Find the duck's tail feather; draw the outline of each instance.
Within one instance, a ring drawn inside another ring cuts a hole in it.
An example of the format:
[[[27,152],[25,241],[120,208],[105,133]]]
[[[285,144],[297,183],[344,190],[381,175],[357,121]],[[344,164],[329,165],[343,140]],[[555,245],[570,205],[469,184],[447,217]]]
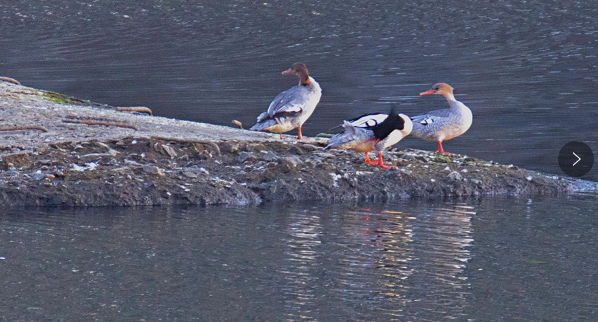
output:
[[[338,147],[349,143],[354,140],[356,135],[356,129],[349,122],[345,121],[341,126],[343,127],[344,131],[335,135],[329,139],[328,144],[324,149],[328,149],[332,147]]]

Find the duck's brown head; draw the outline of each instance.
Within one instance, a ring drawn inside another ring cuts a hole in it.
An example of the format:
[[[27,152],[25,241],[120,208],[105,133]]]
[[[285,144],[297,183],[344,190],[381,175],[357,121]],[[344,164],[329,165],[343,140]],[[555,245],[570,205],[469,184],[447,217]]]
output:
[[[436,94],[445,96],[448,95],[452,96],[453,94],[453,89],[449,84],[445,83],[437,83],[433,85],[431,89],[426,91],[419,94],[420,96]]]
[[[290,69],[283,71],[282,74],[294,74],[299,77],[300,80],[302,85],[308,85],[310,84],[309,75],[307,67],[304,63],[301,63],[297,62],[292,65]]]

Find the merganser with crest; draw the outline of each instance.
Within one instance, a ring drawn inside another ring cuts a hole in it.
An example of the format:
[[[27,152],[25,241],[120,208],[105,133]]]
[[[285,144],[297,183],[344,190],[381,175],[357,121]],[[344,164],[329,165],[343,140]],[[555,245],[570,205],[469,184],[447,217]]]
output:
[[[282,72],[282,74],[295,74],[299,79],[299,84],[277,95],[269,106],[267,111],[260,114],[257,119],[257,123],[249,130],[259,131],[264,130],[281,134],[279,135],[282,140],[282,134],[297,128],[298,132],[297,140],[302,138],[302,126],[314,111],[321,98],[321,89],[318,83],[309,75],[307,67],[304,63],[294,63],[291,68]]]
[[[422,115],[419,115],[411,118],[413,122],[413,128],[412,135],[428,141],[436,141],[438,145],[437,153],[448,154],[443,148],[442,142],[459,136],[463,134],[470,128],[473,118],[472,112],[466,105],[461,102],[456,100],[453,93],[453,87],[445,83],[437,83],[432,86],[432,89],[419,93],[420,96],[436,94],[444,96],[450,105],[449,109],[434,110]]]
[[[323,149],[328,149],[332,147],[352,150],[365,153],[365,162],[371,165],[375,165],[384,169],[390,169],[393,167],[383,163],[382,151],[398,142],[411,133],[412,129],[412,122],[410,118],[403,114],[397,114],[393,108],[388,115],[382,114],[367,114],[349,121],[345,121],[341,126],[344,128],[344,132],[335,135],[328,141],[328,145]],[[367,122],[372,115],[383,115],[384,119],[380,123],[373,121]],[[377,152],[378,156],[378,161],[373,161],[368,157],[371,151]]]

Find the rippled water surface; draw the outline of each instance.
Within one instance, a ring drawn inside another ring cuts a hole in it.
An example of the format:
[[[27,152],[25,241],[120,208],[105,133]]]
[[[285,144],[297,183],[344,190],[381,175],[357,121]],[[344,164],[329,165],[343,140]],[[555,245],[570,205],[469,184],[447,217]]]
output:
[[[309,136],[325,131],[344,120],[367,112],[387,111],[390,103],[400,103],[403,111],[410,115],[447,106],[441,97],[417,97],[418,93],[439,81],[450,82],[456,89],[456,96],[474,110],[474,124],[467,134],[446,144],[447,150],[560,174],[555,156],[565,143],[573,140],[584,141],[597,151],[598,88],[598,1],[515,0],[495,1],[265,1],[105,0],[87,1],[3,1],[0,5],[0,74],[17,78],[25,84],[120,106],[143,105],[151,107],[158,115],[223,124],[236,119],[249,126],[276,94],[296,83],[294,77],[279,75],[294,61],[305,61],[324,90],[321,104],[304,128]],[[434,144],[407,138],[401,146],[435,149]],[[595,170],[587,177],[598,178]]]
[[[0,300],[0,319],[8,321],[161,321],[592,321],[598,313],[598,281],[596,277],[598,237],[598,204],[595,196],[577,196],[550,200],[536,199],[491,199],[466,203],[450,202],[441,203],[410,201],[382,206],[362,205],[302,207],[294,206],[272,206],[242,209],[210,208],[31,209],[4,211],[0,218]]]

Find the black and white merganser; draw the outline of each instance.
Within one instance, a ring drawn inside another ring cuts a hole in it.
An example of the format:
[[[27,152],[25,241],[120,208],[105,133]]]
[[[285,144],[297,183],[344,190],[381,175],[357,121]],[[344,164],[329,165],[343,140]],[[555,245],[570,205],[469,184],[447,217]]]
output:
[[[443,95],[449,103],[449,109],[443,109],[431,111],[425,114],[412,117],[413,127],[412,135],[428,141],[436,141],[438,145],[437,153],[448,154],[443,148],[442,142],[459,136],[463,134],[469,129],[472,124],[473,117],[472,112],[466,105],[456,100],[453,94],[453,88],[449,85],[445,83],[437,83],[432,86],[432,89],[419,93],[420,96],[436,94],[437,95]]]
[[[365,153],[365,162],[371,165],[375,165],[384,169],[390,169],[393,167],[383,163],[382,151],[391,146],[397,143],[406,136],[410,134],[412,130],[412,121],[407,115],[394,113],[394,107],[389,114],[370,114],[364,115],[349,121],[345,121],[341,126],[344,128],[344,132],[335,135],[329,140],[325,150],[332,147],[344,149],[351,149],[355,151]],[[371,151],[377,152],[378,156],[378,161],[373,161],[368,157]],[[377,121],[383,116],[385,118],[381,121]],[[377,120],[371,116],[378,116]]]
[[[298,128],[298,139],[302,139],[302,126],[314,111],[321,98],[321,89],[318,83],[310,76],[306,65],[302,63],[294,63],[291,68],[282,72],[282,74],[294,74],[299,77],[299,84],[277,95],[271,103],[267,111],[260,114],[257,119],[257,123],[249,130],[260,131],[262,130],[279,133],[282,140],[282,133]]]

